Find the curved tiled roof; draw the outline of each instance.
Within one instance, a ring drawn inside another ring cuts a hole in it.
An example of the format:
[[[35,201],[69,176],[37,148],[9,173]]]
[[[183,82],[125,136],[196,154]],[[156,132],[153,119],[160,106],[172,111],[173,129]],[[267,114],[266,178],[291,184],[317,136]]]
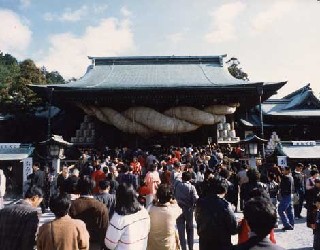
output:
[[[230,75],[226,67],[223,66],[223,56],[201,57],[135,57],[109,58],[89,57],[93,62],[93,64],[85,75],[80,80],[57,87],[70,88],[83,88],[90,89],[94,88],[113,89],[162,88],[181,87],[179,88],[191,87],[195,87],[199,88],[226,85],[245,84],[247,81],[236,79]]]
[[[53,95],[56,102],[64,101],[68,102],[83,101],[87,103],[98,103],[101,105],[117,105],[122,102],[125,105],[131,105],[132,101],[136,105],[166,105],[173,102],[185,105],[205,105],[224,102],[233,103],[241,102],[243,104],[251,106],[258,102],[259,92],[261,92],[263,101],[276,93],[286,82],[271,83],[257,82],[250,82],[243,80],[234,78],[229,72],[223,61],[225,55],[219,56],[170,56],[128,57],[89,57],[92,61],[92,65],[89,66],[87,72],[81,79],[67,84],[47,85],[30,85],[30,88],[35,91],[38,95],[48,98]]]

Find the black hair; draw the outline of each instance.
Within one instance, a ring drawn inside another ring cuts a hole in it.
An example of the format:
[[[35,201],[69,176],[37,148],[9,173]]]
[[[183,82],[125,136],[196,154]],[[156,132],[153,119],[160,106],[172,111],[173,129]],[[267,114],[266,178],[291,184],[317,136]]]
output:
[[[132,184],[123,183],[118,186],[118,188],[116,194],[116,204],[115,211],[120,215],[128,215],[133,214],[141,210],[141,209],[140,205],[138,201],[136,192]]]
[[[310,173],[311,177],[312,176],[319,173],[318,170],[311,170]]]
[[[63,193],[62,194],[56,195],[51,196],[49,204],[50,209],[54,214],[57,218],[63,217],[64,216],[68,214],[71,204],[71,198],[69,194]]]
[[[219,173],[220,176],[226,179],[228,179],[230,176],[230,171],[228,169],[224,168],[222,168]]]
[[[91,195],[92,193],[92,191],[95,185],[95,183],[94,181],[90,179],[90,177],[86,175],[79,179],[77,186],[77,190],[81,193],[79,194],[86,195]]]
[[[149,168],[149,171],[153,171],[152,172],[156,170],[157,168],[157,164],[151,164]]]
[[[181,166],[181,163],[176,161],[176,162],[173,163],[174,168],[177,168]]]
[[[208,194],[223,194],[227,193],[228,187],[228,183],[226,179],[219,176],[214,176],[216,177],[210,178],[208,180]]]
[[[260,180],[260,175],[259,171],[253,168],[250,168],[247,172],[247,176],[249,180],[249,182],[255,182]]]
[[[274,226],[277,220],[277,216],[275,207],[272,204],[269,200],[262,197],[256,197],[251,199],[245,204],[244,211],[244,217],[247,221],[252,232],[256,233],[258,237],[264,237],[268,235]]]
[[[269,179],[272,181],[276,181],[277,179],[277,178],[276,174],[271,172],[270,174],[269,172]]]
[[[123,173],[125,173],[129,171],[130,169],[130,167],[126,164],[124,164],[120,166],[122,174]]]
[[[38,162],[36,162],[32,165],[37,167],[40,168],[40,163]]]
[[[101,180],[99,183],[99,187],[101,190],[105,190],[110,187],[110,182],[106,180]]]
[[[224,178],[218,177],[214,177],[216,178],[212,178],[211,180],[213,183],[214,193],[219,194],[223,194],[227,193],[228,188],[229,184],[228,186],[228,181]]]
[[[192,179],[192,176],[190,172],[184,171],[182,174],[182,181],[186,181],[184,182],[189,181]]]
[[[166,165],[164,165],[163,168],[163,172],[167,171],[168,170],[168,166]]]
[[[108,167],[106,166],[104,167],[102,168],[104,169],[102,169],[105,174],[108,174]]]
[[[36,186],[32,186],[26,191],[25,196],[25,198],[30,199],[36,196],[39,196],[37,197],[41,198],[43,197],[43,193],[42,189]]]
[[[157,190],[157,197],[159,201],[160,204],[164,204],[171,201],[170,200],[173,198],[170,186],[166,184],[160,184]]]

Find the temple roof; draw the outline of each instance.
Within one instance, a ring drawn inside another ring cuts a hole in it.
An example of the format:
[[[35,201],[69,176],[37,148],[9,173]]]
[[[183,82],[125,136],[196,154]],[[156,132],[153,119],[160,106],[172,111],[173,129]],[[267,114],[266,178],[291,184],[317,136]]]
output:
[[[318,98],[314,94],[309,83],[301,88],[280,99],[276,100],[272,99],[265,101],[262,105],[262,110],[265,115],[280,116],[298,116],[302,117],[313,116],[320,116],[320,102]]]
[[[208,95],[208,99],[217,99],[226,98],[226,92],[230,102],[240,102],[240,98],[244,102],[252,101],[252,104],[256,103],[258,99],[249,100],[245,97],[252,96],[258,97],[258,89],[263,89],[263,93],[262,100],[266,100],[287,82],[272,83],[256,82],[254,83],[239,79],[234,78],[228,71],[224,64],[223,60],[226,55],[220,56],[161,56],[139,57],[89,57],[92,61],[92,65],[89,66],[87,72],[81,79],[67,84],[51,85],[31,85],[30,88],[40,95],[45,97],[48,96],[48,88],[54,88],[54,95],[61,99],[68,99],[74,102],[77,98],[89,102],[93,100],[104,103],[113,102],[112,98],[123,98],[126,94],[131,101],[131,96],[142,95],[148,96],[153,91],[157,91],[157,95],[164,95],[175,93],[176,97],[171,98],[175,100],[182,95],[192,95],[184,98],[198,99],[199,95]],[[243,96],[239,95],[240,90]],[[118,92],[119,96],[115,96]]]
[[[122,89],[150,88],[178,88],[209,87],[223,85],[246,84],[246,81],[237,79],[231,76],[228,71],[223,65],[222,60],[223,56],[217,56],[215,57],[141,57],[109,58],[91,58],[94,64],[90,68],[85,76],[81,79],[72,83],[63,85],[64,88],[83,88],[90,89],[94,88],[99,89],[99,88]]]

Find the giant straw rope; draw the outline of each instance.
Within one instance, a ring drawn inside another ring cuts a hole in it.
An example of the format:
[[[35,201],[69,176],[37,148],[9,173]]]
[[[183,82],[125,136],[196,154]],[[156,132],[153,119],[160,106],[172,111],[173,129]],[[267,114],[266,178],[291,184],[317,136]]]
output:
[[[148,137],[156,133],[172,134],[189,132],[197,129],[203,125],[211,125],[225,121],[225,115],[232,114],[236,111],[236,105],[232,104],[228,105],[212,105],[207,107],[202,110],[186,106],[173,107],[161,113],[149,107],[131,107],[121,113],[109,107],[85,106],[81,104],[77,104],[85,113],[92,116],[93,115],[102,122],[112,125],[124,132],[134,134],[138,134],[144,137]]]

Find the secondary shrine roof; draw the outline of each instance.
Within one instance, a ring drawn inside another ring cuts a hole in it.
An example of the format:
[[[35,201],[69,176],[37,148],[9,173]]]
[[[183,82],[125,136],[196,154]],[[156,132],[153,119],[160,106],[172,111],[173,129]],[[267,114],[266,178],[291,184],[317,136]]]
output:
[[[278,116],[292,116],[301,117],[316,116],[320,116],[320,102],[318,98],[314,94],[309,83],[307,85],[297,90],[281,99],[275,100],[272,99],[268,100],[262,104],[262,110],[265,115]]]

